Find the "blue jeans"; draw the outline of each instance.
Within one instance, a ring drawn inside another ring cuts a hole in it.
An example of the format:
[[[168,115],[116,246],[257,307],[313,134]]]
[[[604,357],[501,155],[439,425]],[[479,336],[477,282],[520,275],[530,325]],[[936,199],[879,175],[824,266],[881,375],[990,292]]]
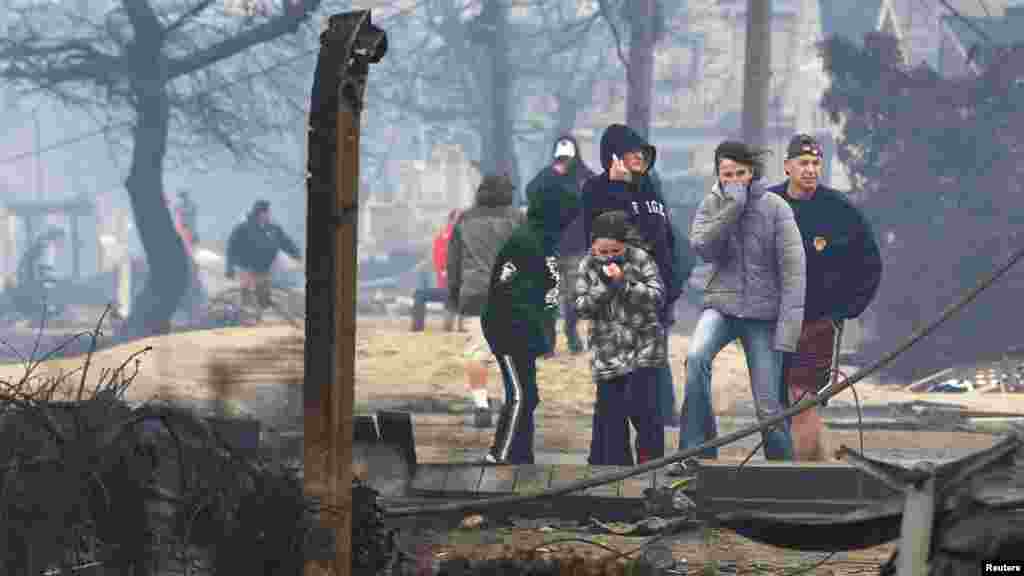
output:
[[[741,340],[747,361],[752,393],[758,418],[762,419],[777,413],[783,409],[780,396],[782,354],[773,348],[775,321],[746,319],[724,315],[713,309],[704,309],[692,336],[685,364],[687,378],[685,387],[684,406],[680,424],[680,450],[694,447],[718,435],[711,404],[711,372],[713,359],[724,347],[737,338]],[[768,460],[792,460],[792,440],[786,422],[764,433],[764,454]],[[717,448],[703,451],[700,457],[717,458]]]

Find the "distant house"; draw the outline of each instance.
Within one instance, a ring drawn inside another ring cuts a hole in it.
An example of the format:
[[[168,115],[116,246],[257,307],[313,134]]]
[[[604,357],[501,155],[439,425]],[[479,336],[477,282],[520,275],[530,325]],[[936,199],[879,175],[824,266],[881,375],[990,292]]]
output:
[[[469,160],[459,145],[439,145],[434,147],[427,161],[396,161],[389,171],[395,172],[397,185],[372,191],[363,203],[359,228],[360,250],[368,254],[376,254],[426,248],[439,228],[446,220],[449,210],[468,208],[472,203],[481,177],[475,163]]]

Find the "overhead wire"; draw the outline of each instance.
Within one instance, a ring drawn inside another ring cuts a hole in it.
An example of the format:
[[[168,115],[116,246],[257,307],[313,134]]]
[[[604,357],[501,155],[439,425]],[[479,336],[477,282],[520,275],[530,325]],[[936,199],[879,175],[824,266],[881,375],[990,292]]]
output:
[[[430,514],[449,514],[458,512],[479,511],[498,506],[511,506],[555,497],[640,475],[693,457],[709,448],[716,448],[768,429],[813,407],[819,406],[849,387],[889,365],[897,358],[947,321],[1000,279],[1024,257],[1024,246],[1013,251],[1007,261],[999,265],[957,300],[951,304],[933,321],[915,331],[894,349],[868,366],[862,368],[827,391],[815,397],[809,398],[758,423],[664,457],[650,460],[631,468],[592,476],[530,494],[495,497],[477,500],[431,505],[415,505],[385,510],[383,516],[391,518]]]

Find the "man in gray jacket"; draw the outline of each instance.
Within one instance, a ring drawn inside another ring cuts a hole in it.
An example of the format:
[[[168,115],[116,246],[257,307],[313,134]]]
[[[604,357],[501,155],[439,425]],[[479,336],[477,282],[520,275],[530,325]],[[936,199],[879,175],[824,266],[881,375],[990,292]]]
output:
[[[474,206],[460,215],[454,227],[448,244],[447,267],[448,308],[460,316],[460,326],[468,326],[469,333],[464,354],[468,385],[475,408],[474,424],[478,427],[489,427],[491,423],[487,386],[488,373],[494,358],[478,321],[463,323],[461,317],[481,315],[486,305],[492,269],[500,249],[516,227],[523,222],[523,214],[513,206],[514,186],[507,176],[488,175],[484,177],[477,190]]]
[[[742,143],[725,141],[715,150],[715,165],[718,182],[700,204],[692,224],[690,235],[691,246],[711,267],[711,274],[702,286],[704,290],[703,310],[691,339],[685,363],[687,377],[680,437],[680,450],[697,446],[717,434],[711,407],[711,363],[719,351],[736,338],[740,339],[746,356],[755,408],[760,420],[783,409],[780,399],[782,352],[794,351],[800,334],[804,311],[805,255],[802,241],[791,207],[777,195],[767,193],[760,182],[761,154]],[[792,442],[787,425],[781,425],[764,433],[764,453],[768,460],[787,460],[792,458]],[[703,457],[717,458],[717,449],[708,449]]]

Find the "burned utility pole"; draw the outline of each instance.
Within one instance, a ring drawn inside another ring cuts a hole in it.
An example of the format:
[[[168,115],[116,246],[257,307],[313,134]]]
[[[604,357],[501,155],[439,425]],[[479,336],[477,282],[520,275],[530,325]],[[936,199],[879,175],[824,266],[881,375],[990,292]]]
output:
[[[772,0],[747,0],[744,73],[742,123],[742,140],[751,146],[764,147],[767,142],[768,103],[771,75],[771,40],[769,31],[772,8]]]
[[[387,49],[386,33],[370,23],[370,10],[332,15],[320,39],[321,46],[313,84],[308,135],[306,304],[304,394],[304,480],[308,494],[318,498],[330,511],[322,515],[322,521],[334,534],[334,550],[330,558],[309,558],[304,574],[338,576],[351,574],[352,458],[357,267],[357,240],[360,120],[369,65],[380,61]]]

